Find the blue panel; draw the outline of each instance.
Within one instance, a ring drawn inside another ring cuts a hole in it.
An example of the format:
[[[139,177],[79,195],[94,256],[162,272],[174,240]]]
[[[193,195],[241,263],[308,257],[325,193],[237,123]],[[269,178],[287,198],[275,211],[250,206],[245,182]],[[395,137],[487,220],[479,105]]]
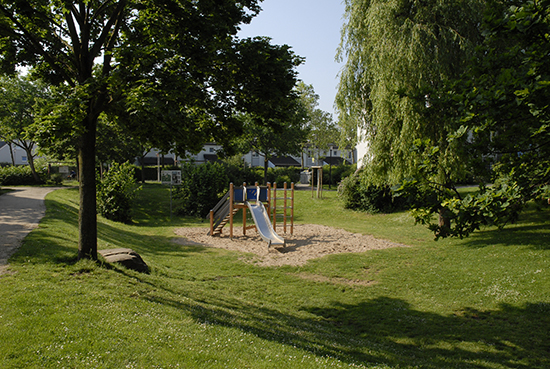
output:
[[[268,199],[268,189],[266,188],[260,188],[260,201],[266,202]]]
[[[257,195],[257,191],[256,187],[252,188],[247,188],[247,199],[250,200],[254,200],[255,202]]]
[[[243,189],[241,188],[237,188],[235,189],[234,190],[234,201],[237,202],[243,202]]]
[[[257,187],[247,187],[246,192],[247,200],[252,201],[256,201],[257,199]],[[241,188],[235,188],[234,191],[234,201],[237,202],[243,202],[243,189]],[[268,200],[268,189],[264,187],[260,187],[260,201],[265,202]]]

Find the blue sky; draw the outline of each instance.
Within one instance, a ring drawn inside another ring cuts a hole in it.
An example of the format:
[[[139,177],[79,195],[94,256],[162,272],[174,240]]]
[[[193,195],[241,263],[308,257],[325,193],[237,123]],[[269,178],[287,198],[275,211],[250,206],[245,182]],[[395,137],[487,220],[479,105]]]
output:
[[[261,4],[262,10],[258,16],[254,18],[250,24],[242,26],[239,37],[267,36],[271,38],[273,44],[288,44],[296,54],[306,58],[305,63],[298,68],[299,78],[307,84],[313,85],[316,93],[320,96],[318,108],[334,114],[334,101],[338,80],[337,75],[343,65],[335,62],[336,50],[340,41],[340,32],[343,22],[344,5],[341,0],[264,0]]]

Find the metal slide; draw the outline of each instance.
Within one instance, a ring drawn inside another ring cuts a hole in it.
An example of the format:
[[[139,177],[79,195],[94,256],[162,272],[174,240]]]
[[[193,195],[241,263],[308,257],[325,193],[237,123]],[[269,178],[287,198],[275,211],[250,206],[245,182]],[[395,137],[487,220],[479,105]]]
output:
[[[266,210],[264,204],[258,201],[254,205],[247,201],[246,203],[251,213],[257,229],[261,237],[267,242],[268,242],[268,246],[275,245],[285,245],[285,240],[276,233],[273,228]]]

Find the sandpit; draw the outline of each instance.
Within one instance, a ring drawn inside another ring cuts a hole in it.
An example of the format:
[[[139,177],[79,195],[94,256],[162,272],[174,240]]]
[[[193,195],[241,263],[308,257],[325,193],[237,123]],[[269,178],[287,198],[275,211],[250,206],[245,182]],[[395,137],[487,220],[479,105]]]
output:
[[[229,238],[229,229],[225,229],[221,236],[211,237],[207,235],[208,228],[177,228],[174,233],[183,238],[176,238],[175,241],[184,245],[201,245],[207,247],[212,247],[254,254],[256,256],[249,261],[262,266],[281,266],[286,265],[299,266],[305,264],[308,260],[339,253],[357,253],[394,247],[406,247],[408,246],[376,238],[372,236],[349,232],[341,229],[320,225],[310,224],[306,225],[294,225],[294,230],[291,236],[289,226],[286,235],[279,226],[276,232],[286,240],[285,247],[268,247],[267,243],[258,234],[255,230],[248,230],[244,236],[241,227],[234,227],[233,238]]]

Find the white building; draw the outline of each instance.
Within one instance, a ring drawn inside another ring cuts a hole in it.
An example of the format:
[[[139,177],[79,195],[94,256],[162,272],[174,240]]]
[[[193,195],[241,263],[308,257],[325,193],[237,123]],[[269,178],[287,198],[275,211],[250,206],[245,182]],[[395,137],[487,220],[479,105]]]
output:
[[[28,165],[28,157],[26,152],[21,148],[17,146],[12,144],[11,146],[4,141],[0,141],[0,164],[9,164],[9,165],[13,164],[12,159],[12,154],[15,165]]]
[[[356,154],[356,150],[341,150],[336,144],[329,146],[328,150],[317,150],[305,148],[300,156],[271,157],[268,163],[268,167],[272,168],[277,167],[291,166],[300,167],[307,167],[323,165],[340,165],[345,161],[349,164],[355,163]],[[199,153],[185,158],[178,157],[173,153],[161,155],[154,149],[146,155],[144,164],[148,166],[157,165],[175,165],[183,161],[192,161],[199,164],[218,160],[217,152],[222,150],[222,146],[215,143],[207,143]],[[250,167],[264,167],[264,156],[254,151],[252,151],[242,156],[244,160]]]

